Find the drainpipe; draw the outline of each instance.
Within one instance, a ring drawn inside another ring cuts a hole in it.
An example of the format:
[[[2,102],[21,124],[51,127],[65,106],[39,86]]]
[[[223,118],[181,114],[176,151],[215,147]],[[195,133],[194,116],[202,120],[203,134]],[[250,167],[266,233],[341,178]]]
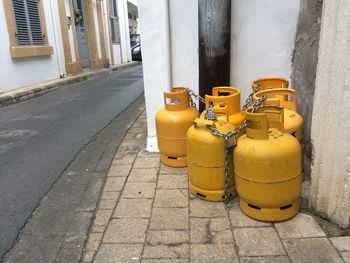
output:
[[[170,91],[172,86],[172,77],[171,56],[171,52],[170,31],[170,23],[169,4],[169,0],[163,0],[163,10],[162,23],[164,27],[164,35],[163,39],[164,55],[163,53],[164,59],[164,83],[165,89]]]

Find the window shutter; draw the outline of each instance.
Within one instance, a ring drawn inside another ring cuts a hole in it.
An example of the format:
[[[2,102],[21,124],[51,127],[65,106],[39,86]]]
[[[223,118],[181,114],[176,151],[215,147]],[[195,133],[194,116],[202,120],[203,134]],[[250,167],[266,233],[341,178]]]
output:
[[[16,33],[18,45],[44,45],[44,37],[42,31],[40,18],[39,7],[39,0],[12,0],[13,11],[16,28]]]
[[[26,0],[27,2],[27,6],[29,19],[31,34],[32,40],[32,44],[35,45],[43,45],[44,43],[44,39],[42,31],[40,18],[39,7],[39,1],[37,0]]]
[[[20,45],[31,45],[30,36],[28,25],[26,14],[26,10],[25,3],[23,0],[12,0],[13,6],[13,11],[15,20],[16,30],[16,34],[19,46]]]
[[[119,30],[119,22],[117,17],[111,17],[111,21],[112,37],[112,42],[115,43],[120,43]]]

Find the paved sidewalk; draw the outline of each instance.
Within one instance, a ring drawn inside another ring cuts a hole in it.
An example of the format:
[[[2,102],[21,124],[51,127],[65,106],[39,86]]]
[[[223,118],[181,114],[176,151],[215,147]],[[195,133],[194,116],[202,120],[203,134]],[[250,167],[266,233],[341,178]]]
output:
[[[191,196],[188,190],[186,168],[175,169],[160,164],[159,155],[145,152],[146,130],[146,117],[144,112],[132,127],[119,148],[109,171],[85,248],[83,262],[106,263],[110,262],[177,263],[194,262],[207,263],[218,262],[265,263],[304,262],[310,263],[333,262],[350,262],[350,237],[340,237],[328,238],[313,216],[301,213],[287,222],[272,224],[252,220],[240,212],[236,198],[231,208],[225,209],[223,203],[206,202]]]

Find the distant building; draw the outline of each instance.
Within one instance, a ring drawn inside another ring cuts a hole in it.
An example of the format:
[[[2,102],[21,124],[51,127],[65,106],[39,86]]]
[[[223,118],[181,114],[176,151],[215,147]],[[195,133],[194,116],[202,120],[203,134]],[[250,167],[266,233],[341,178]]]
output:
[[[127,0],[4,0],[0,6],[0,25],[0,37],[1,73],[0,92],[6,91],[82,72],[85,69],[99,69],[131,61],[131,56],[129,30],[128,5]]]
[[[137,6],[129,2],[128,3],[128,12],[129,28],[130,34],[137,34],[139,33],[138,24],[138,10]]]

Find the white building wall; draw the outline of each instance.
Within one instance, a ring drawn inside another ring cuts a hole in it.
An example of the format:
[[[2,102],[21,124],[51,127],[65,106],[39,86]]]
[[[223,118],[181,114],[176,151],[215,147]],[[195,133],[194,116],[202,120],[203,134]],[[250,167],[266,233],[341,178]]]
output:
[[[176,0],[178,1],[169,1],[170,21],[170,34],[172,70],[172,82],[173,86],[186,86],[198,93],[198,15],[198,1]]]
[[[121,55],[120,48],[120,44],[114,44],[113,47],[114,61],[115,65],[122,64]]]
[[[291,74],[291,64],[300,4],[300,0],[266,0],[262,1],[248,0],[232,0],[231,19],[231,85],[241,89],[241,103],[244,103],[251,90],[251,82],[257,78],[273,76],[280,76],[289,78]]]
[[[157,111],[163,107],[163,91],[169,91],[168,80],[169,65],[167,65],[164,54],[167,52],[165,43],[168,36],[163,32],[167,32],[166,25],[160,22],[166,19],[164,11],[165,0],[160,1],[156,4],[151,0],[143,0],[138,2],[140,20],[142,53],[144,78],[145,98],[147,109],[148,140],[147,144],[148,150],[152,151],[157,150],[156,132],[154,118]]]
[[[16,59],[12,59],[10,53],[9,48],[10,44],[3,3],[0,3],[0,26],[0,38],[1,42],[0,49],[0,63],[1,67],[0,76],[0,92],[12,90],[20,87],[34,84],[54,79],[59,78],[60,74],[59,63],[57,55],[57,49],[55,44],[54,27],[51,14],[50,1],[43,1],[45,14],[49,45],[53,46],[53,55],[49,56]]]
[[[50,8],[52,16],[51,15],[51,20],[53,24],[54,33],[53,31],[55,42],[54,40],[55,49],[58,51],[54,54],[57,58],[59,69],[60,76],[65,76],[66,74],[65,61],[64,53],[64,49],[62,41],[61,30],[60,17],[57,0],[50,0]]]
[[[117,0],[118,2],[118,12],[120,27],[120,43],[122,47],[122,56],[123,64],[132,60],[131,57],[130,37],[129,30],[128,14],[127,5],[127,0]]]
[[[242,90],[242,101],[243,103],[251,90],[250,84],[254,79],[264,76],[278,76],[289,77],[291,73],[291,57],[293,49],[300,2],[299,0],[286,0],[282,1],[276,0],[257,1],[251,0],[232,0],[231,37],[231,84]],[[156,149],[156,133],[154,121],[156,112],[163,107],[163,91],[171,87],[163,87],[166,75],[166,68],[163,64],[165,59],[162,51],[165,47],[161,38],[166,37],[162,18],[163,14],[162,7],[164,1],[168,1],[170,10],[170,29],[172,86],[187,86],[198,93],[198,1],[175,0],[177,1],[163,0],[156,3],[150,0],[143,0],[138,2],[141,34],[145,93],[148,121],[148,150]]]

